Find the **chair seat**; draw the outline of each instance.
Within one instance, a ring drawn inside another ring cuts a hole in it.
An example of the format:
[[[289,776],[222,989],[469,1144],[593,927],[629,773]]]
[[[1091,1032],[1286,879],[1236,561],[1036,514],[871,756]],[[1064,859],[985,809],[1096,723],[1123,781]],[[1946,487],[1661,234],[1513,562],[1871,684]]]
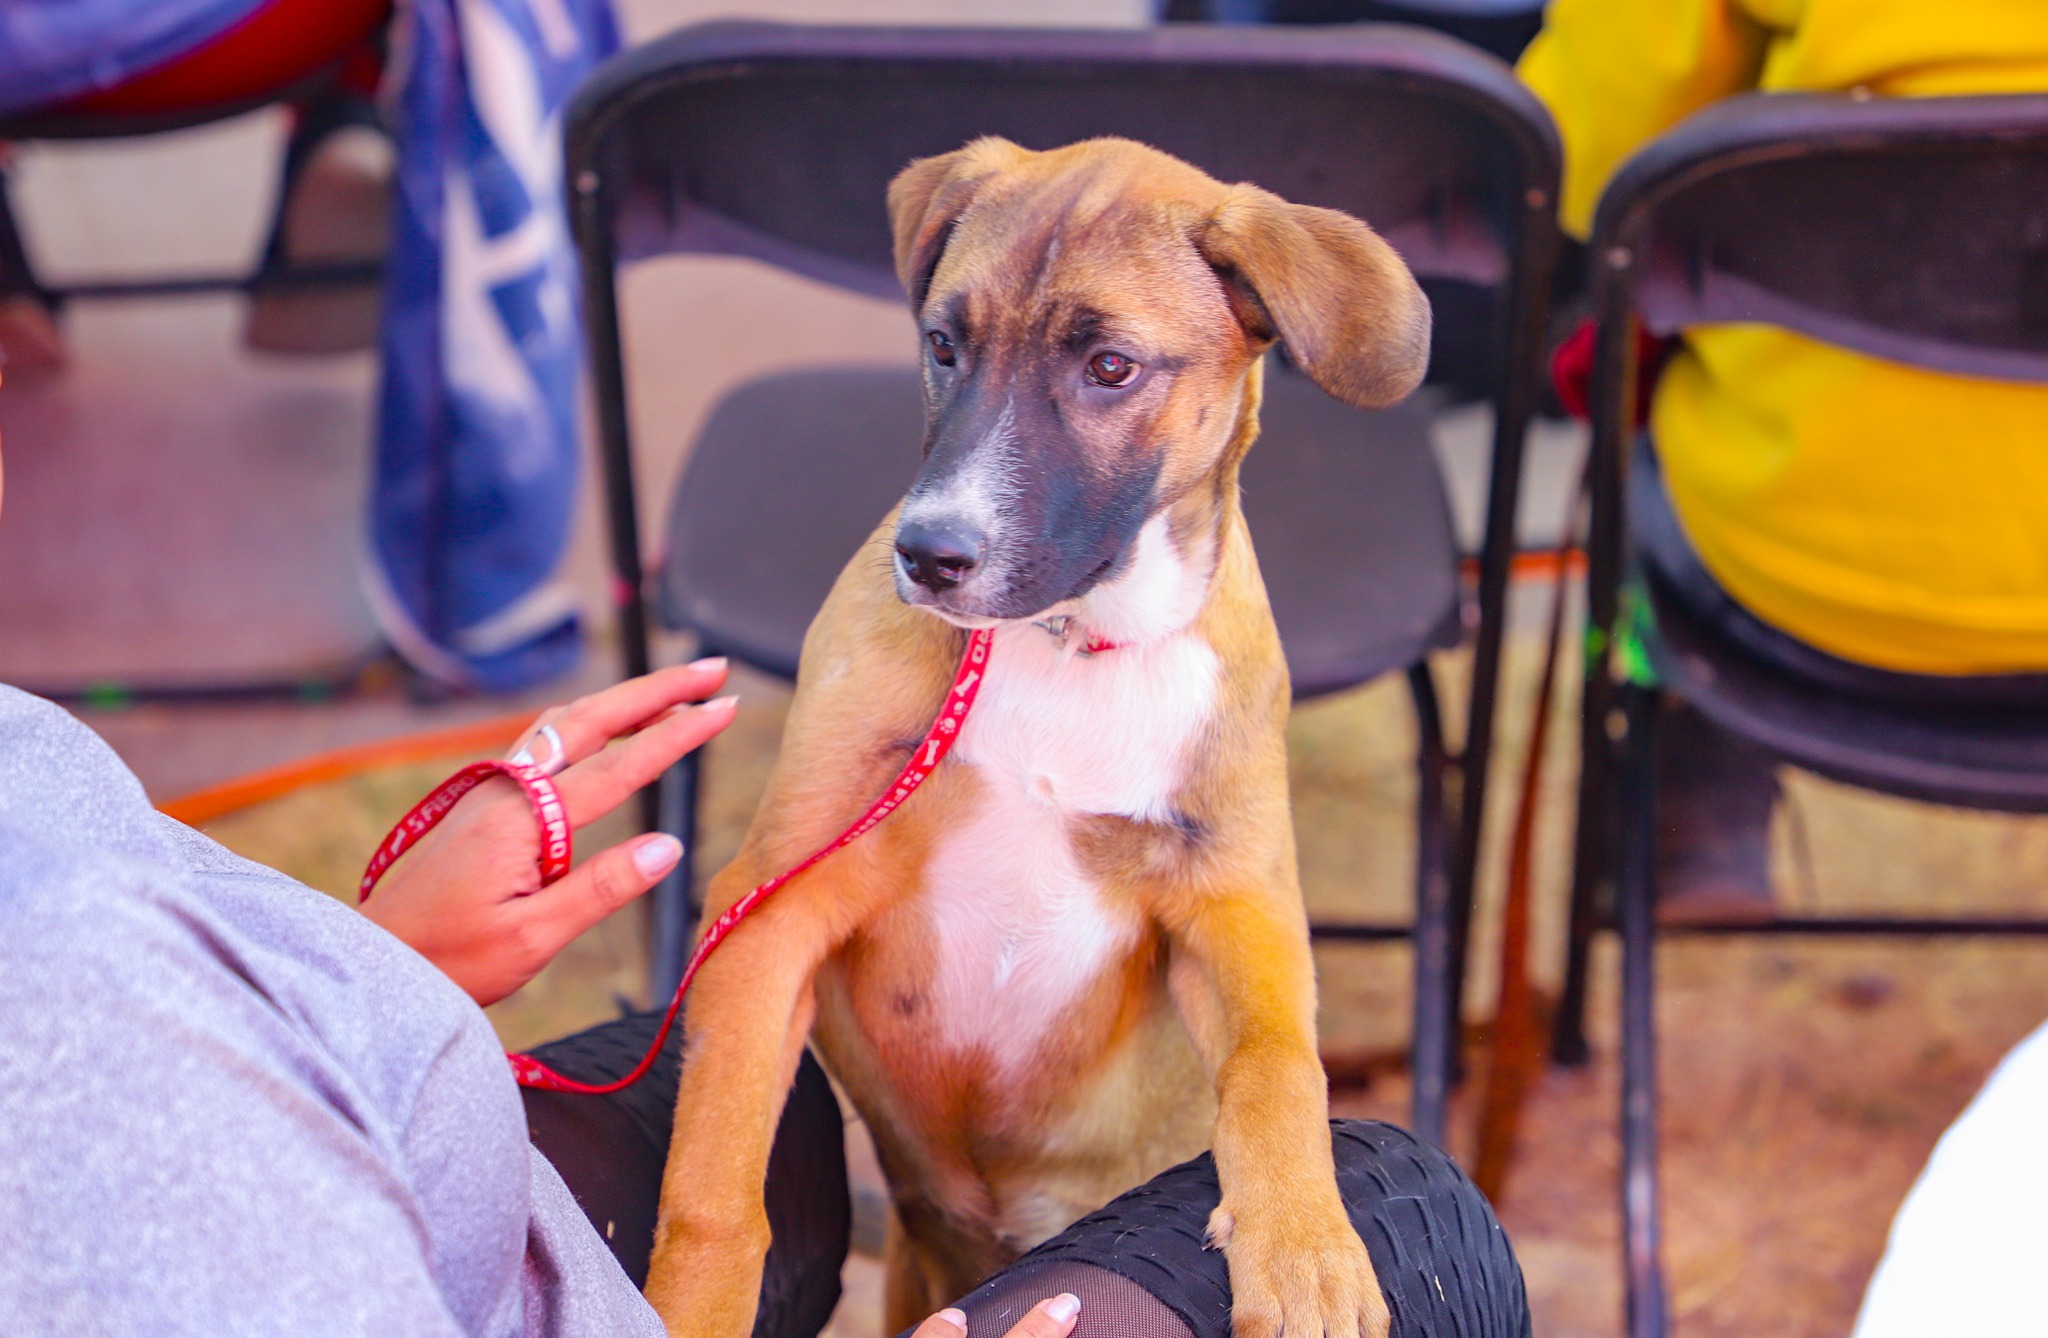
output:
[[[906,490],[917,472],[924,425],[919,375],[910,369],[824,368],[771,375],[737,387],[713,409],[672,500],[656,601],[657,616],[671,629],[695,631],[707,647],[793,679],[803,635],[841,569]],[[1299,698],[1342,689],[1416,662],[1433,649],[1456,644],[1461,626],[1457,554],[1448,505],[1423,412],[1406,406],[1366,415],[1330,399],[1299,375],[1277,368],[1268,377],[1263,433],[1242,471],[1244,503]]]
[[[1660,592],[1654,580],[1648,582],[1655,629],[1647,641],[1652,663],[1664,684],[1688,700],[1713,722],[1772,751],[1787,762],[1852,785],[1936,803],[2015,812],[2048,812],[2048,702],[2035,712],[1916,709],[1858,699],[1800,680],[1765,665],[1693,616],[1681,602]]]

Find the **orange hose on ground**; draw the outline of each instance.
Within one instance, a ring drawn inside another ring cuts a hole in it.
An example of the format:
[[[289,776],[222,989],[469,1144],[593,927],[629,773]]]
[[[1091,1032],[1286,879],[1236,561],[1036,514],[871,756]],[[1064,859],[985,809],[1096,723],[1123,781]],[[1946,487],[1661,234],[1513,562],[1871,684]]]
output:
[[[1584,573],[1584,550],[1569,548],[1519,555],[1512,570],[1515,577],[1547,567],[1553,587],[1542,663],[1509,848],[1502,917],[1498,1002],[1488,1041],[1488,1060],[1481,1094],[1473,1179],[1490,1202],[1504,1202],[1524,1107],[1545,1066],[1551,1003],[1534,985],[1529,968],[1535,830],[1541,801],[1548,735],[1564,637],[1569,580]],[[1567,532],[1579,530],[1576,501]],[[1521,558],[1548,559],[1523,566]],[[1583,498],[1586,484],[1582,478],[1576,497]]]
[[[236,778],[176,797],[158,806],[161,811],[188,825],[199,826],[239,810],[279,798],[307,786],[337,781],[384,767],[409,765],[445,756],[491,754],[509,747],[539,714],[527,709],[464,725],[416,733],[328,751]]]
[[[196,827],[245,808],[276,799],[307,786],[339,780],[383,767],[407,765],[440,756],[491,753],[510,746],[538,713],[518,712],[470,724],[333,750],[240,777],[179,796],[158,806],[162,812]],[[1510,577],[1515,580],[1555,578],[1561,574],[1577,575],[1583,571],[1584,551],[1576,548],[1564,550],[1534,550],[1513,555]],[[1465,566],[1476,576],[1477,560],[1467,558]]]
[[[1566,549],[1534,549],[1514,553],[1510,560],[1510,579],[1514,581],[1555,580],[1561,573],[1576,578],[1584,574],[1586,556],[1582,548],[1573,547]],[[1480,567],[1478,557],[1467,557],[1461,560],[1461,567],[1466,578],[1477,580]]]
[[[1529,969],[1534,844],[1566,597],[1562,580],[1556,590],[1510,844],[1501,934],[1499,993],[1481,1099],[1474,1181],[1492,1203],[1504,1202],[1523,1107],[1544,1066],[1550,1004],[1535,987]]]

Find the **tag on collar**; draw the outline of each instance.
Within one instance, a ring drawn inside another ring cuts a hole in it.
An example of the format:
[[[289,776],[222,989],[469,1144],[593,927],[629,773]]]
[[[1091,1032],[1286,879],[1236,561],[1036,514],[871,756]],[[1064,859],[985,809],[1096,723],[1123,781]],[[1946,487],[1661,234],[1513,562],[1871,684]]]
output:
[[[1057,615],[1034,621],[1032,625],[1046,631],[1063,650],[1074,633],[1077,621],[1072,615]],[[1090,656],[1121,648],[1119,644],[1090,634],[1079,649],[1079,655]]]

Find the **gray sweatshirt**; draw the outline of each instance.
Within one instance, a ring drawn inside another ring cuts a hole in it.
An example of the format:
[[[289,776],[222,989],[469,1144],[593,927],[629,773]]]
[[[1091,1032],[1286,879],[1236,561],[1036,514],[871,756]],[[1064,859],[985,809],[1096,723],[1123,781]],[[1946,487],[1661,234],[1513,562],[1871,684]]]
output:
[[[659,1335],[662,1329],[549,1165],[529,1144],[518,1094],[484,1013],[429,963],[347,906],[230,852],[152,810],[138,781],[91,730],[51,704],[0,685],[0,1334]]]

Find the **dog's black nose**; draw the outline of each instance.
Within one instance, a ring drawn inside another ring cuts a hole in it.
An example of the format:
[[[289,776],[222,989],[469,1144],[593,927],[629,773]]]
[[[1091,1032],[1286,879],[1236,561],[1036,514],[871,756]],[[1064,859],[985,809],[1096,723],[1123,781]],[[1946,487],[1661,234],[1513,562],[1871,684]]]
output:
[[[933,593],[940,593],[959,585],[981,563],[984,537],[977,531],[955,523],[907,521],[900,525],[896,537],[896,551],[911,579]]]

